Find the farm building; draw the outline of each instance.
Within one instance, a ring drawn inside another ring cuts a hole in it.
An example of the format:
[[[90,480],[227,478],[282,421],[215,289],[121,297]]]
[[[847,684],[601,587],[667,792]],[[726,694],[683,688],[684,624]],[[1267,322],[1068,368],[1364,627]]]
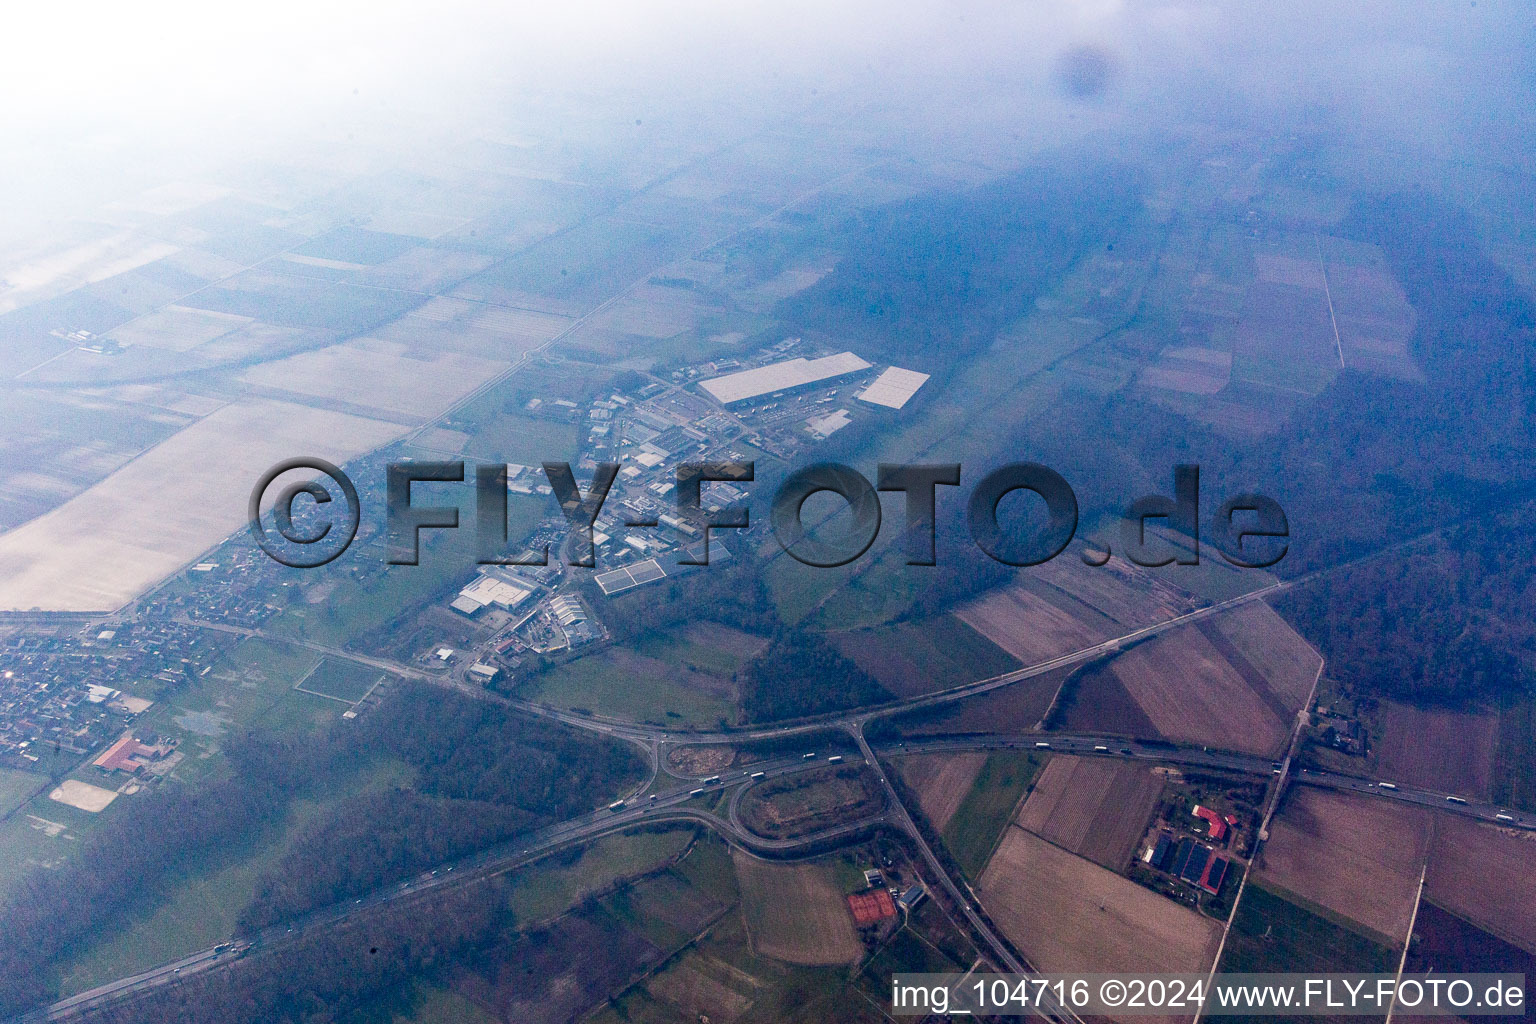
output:
[[[1236,822],[1235,816],[1229,815],[1224,817],[1214,810],[1197,804],[1192,811],[1193,816],[1205,820],[1209,826],[1209,839],[1218,842],[1224,841],[1227,835],[1229,825]]]
[[[1183,880],[1192,884],[1198,884],[1204,873],[1212,855],[1211,851],[1203,847],[1196,846],[1192,848],[1189,858],[1180,876]]]
[[[1219,856],[1213,856],[1207,864],[1198,884],[1203,889],[1212,895],[1218,895],[1224,881],[1229,863],[1227,859]]]
[[[1167,863],[1173,846],[1171,835],[1167,833],[1161,833],[1154,846],[1148,850],[1145,860],[1152,868],[1162,870]]]
[[[856,925],[862,927],[872,925],[896,915],[895,903],[887,890],[879,888],[847,896],[847,901]]]

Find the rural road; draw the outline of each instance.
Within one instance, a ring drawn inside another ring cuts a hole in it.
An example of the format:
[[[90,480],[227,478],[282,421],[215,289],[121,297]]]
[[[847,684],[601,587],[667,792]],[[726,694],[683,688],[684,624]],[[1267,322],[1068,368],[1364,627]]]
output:
[[[951,688],[850,712],[821,715],[767,727],[736,730],[669,729],[568,711],[497,694],[450,675],[268,631],[179,616],[184,625],[295,646],[488,701],[528,715],[635,744],[646,751],[650,771],[645,783],[617,805],[541,829],[515,842],[503,844],[352,900],[313,912],[239,942],[223,944],[64,999],[18,1021],[57,1020],[201,972],[219,968],[310,928],[329,925],[388,902],[414,897],[438,887],[491,876],[528,864],[560,847],[581,843],[641,822],[674,820],[700,822],[748,852],[783,855],[810,848],[884,824],[897,827],[912,838],[933,876],[987,947],[998,965],[1018,974],[1027,968],[995,932],[982,911],[942,865],[900,799],[863,730],[870,721],[984,694],[1065,667],[1081,664],[1157,635],[1274,595],[1341,567],[1335,567],[1238,595],[1041,662]],[[791,840],[773,840],[750,833],[735,813],[743,787],[757,780],[813,770],[826,762],[812,750],[762,762],[707,786],[667,764],[666,745],[723,745],[785,739],[829,730],[847,731],[887,791],[887,808],[878,815]],[[880,744],[885,755],[1009,749],[1025,749],[1176,764],[1248,776],[1260,776],[1432,807],[1509,827],[1536,830],[1536,816],[1447,794],[1305,768],[1290,776],[1286,763],[1247,754],[1101,735],[1034,731],[1025,733],[950,735]],[[729,800],[725,816],[686,806],[698,789],[738,789]],[[646,788],[657,787],[663,773],[680,784],[640,798]],[[1073,1021],[1070,1009],[1051,1015]]]
[[[17,1024],[60,1019],[205,971],[228,965],[243,956],[272,947],[305,930],[330,925],[383,904],[424,894],[441,887],[494,876],[527,865],[561,848],[585,842],[640,823],[670,821],[701,823],[748,852],[783,855],[814,848],[886,823],[912,836],[931,872],[975,930],[992,948],[992,956],[1011,973],[1028,970],[999,938],[965,891],[951,878],[899,800],[874,749],[858,731],[853,738],[887,790],[888,806],[880,814],[794,839],[771,840],[751,833],[730,810],[740,799],[740,792],[755,782],[818,769],[827,765],[823,752],[810,750],[719,773],[721,782],[705,785],[702,776],[656,792],[656,799],[627,800],[621,808],[594,811],[358,897],[313,912],[222,948],[212,947],[54,1003],[45,1010],[16,1019]],[[946,736],[881,744],[877,752],[885,756],[1016,749],[1176,764],[1244,775],[1274,775],[1276,763],[1268,758],[1089,734],[1025,733]],[[1512,827],[1536,831],[1536,814],[1508,812],[1493,805],[1449,800],[1445,794],[1302,768],[1294,777],[1297,783],[1428,806]],[[687,806],[699,788],[707,794],[733,790],[726,816]]]

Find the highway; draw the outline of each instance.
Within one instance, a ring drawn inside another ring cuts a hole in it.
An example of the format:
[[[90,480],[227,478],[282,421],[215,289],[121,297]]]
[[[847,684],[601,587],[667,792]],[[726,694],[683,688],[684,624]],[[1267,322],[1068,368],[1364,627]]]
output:
[[[1279,762],[1253,755],[1133,741],[1108,735],[1072,733],[981,734],[902,740],[873,746],[851,726],[848,733],[886,789],[887,806],[878,814],[794,839],[770,839],[751,832],[737,814],[742,795],[754,782],[824,769],[827,752],[808,750],[705,776],[678,775],[679,783],[654,790],[656,797],[629,798],[618,810],[602,809],[540,829],[522,838],[486,850],[219,947],[212,947],[60,1001],[19,1021],[57,1020],[208,970],[219,968],[288,940],[309,929],[327,927],[390,902],[420,897],[444,886],[465,884],[526,866],[562,848],[583,843],[638,824],[665,821],[694,822],[713,829],[728,842],[750,853],[789,856],[887,825],[911,836],[935,882],[961,911],[997,966],[1011,973],[1028,973],[1028,968],[995,933],[968,889],[950,876],[902,804],[881,762],[881,756],[1014,749],[1144,761],[1252,777],[1274,778]],[[1472,817],[1507,827],[1536,831],[1536,814],[1513,812],[1494,805],[1446,799],[1451,795],[1303,768],[1296,773],[1295,783],[1400,801]],[[724,815],[703,807],[727,792]],[[721,782],[704,784],[717,773]]]
[[[496,694],[446,672],[436,673],[401,663],[278,633],[181,616],[174,620],[180,624],[295,646],[434,685],[446,687],[476,699],[489,700],[525,713],[561,722],[569,726],[643,744],[667,741],[712,744],[758,741],[865,723],[883,717],[966,699],[1062,668],[1086,662],[1116,651],[1125,646],[1281,592],[1299,581],[1281,581],[1035,664],[943,690],[846,712],[807,717],[767,727],[726,730],[692,730],[640,725],[593,714],[582,714]]]
[[[671,821],[700,823],[715,830],[729,843],[752,853],[786,855],[866,832],[889,821],[886,812],[790,840],[774,840],[754,834],[741,825],[703,808],[702,803],[715,801],[722,792],[743,790],[753,782],[821,769],[827,764],[821,757],[811,760],[795,755],[753,764],[750,770],[733,771],[716,784],[704,785],[702,779],[685,782],[656,793],[656,799],[629,800],[618,810],[605,808],[534,831],[530,834],[423,872],[403,881],[325,907],[241,939],[211,947],[56,1002],[45,1009],[15,1019],[16,1023],[61,1019],[213,969],[225,967],[243,957],[269,949],[309,929],[333,926],[349,917],[362,914],[387,903],[419,897],[445,886],[469,884],[526,866],[562,848],[583,843],[640,824]]]
[[[569,711],[493,693],[463,678],[268,631],[179,616],[181,624],[295,646],[443,688],[525,714],[634,744],[646,752],[649,774],[617,808],[600,810],[541,829],[528,836],[269,929],[240,942],[213,947],[57,1002],[20,1020],[57,1020],[205,971],[221,968],[310,928],[325,927],[388,902],[418,897],[439,887],[500,874],[531,863],[557,849],[650,821],[693,821],[713,829],[728,842],[751,853],[787,856],[885,825],[910,836],[931,874],[930,882],[944,890],[996,965],[1014,974],[1028,969],[993,929],[969,889],[950,876],[905,808],[877,755],[1008,749],[1025,749],[1147,761],[1266,779],[1274,784],[1263,819],[1266,827],[1286,783],[1291,782],[1415,804],[1514,828],[1536,830],[1536,815],[1391,783],[1310,769],[1290,771],[1304,723],[1303,710],[1282,761],[1246,754],[1103,735],[1051,732],[935,736],[882,744],[878,753],[863,734],[867,724],[882,718],[978,696],[1065,667],[1081,664],[1165,632],[1277,594],[1342,567],[1333,567],[1216,602],[1042,662],[939,691],[851,711],[815,716],[765,727],[734,730],[669,729]],[[887,806],[880,814],[792,840],[775,840],[753,834],[737,816],[741,794],[759,770],[767,778],[814,770],[825,764],[824,758],[804,759],[812,750],[760,762],[711,786],[670,766],[664,753],[667,745],[730,745],[788,738],[830,730],[846,732],[886,789]],[[693,804],[699,788],[731,790],[724,817]],[[1075,1022],[1068,1008],[1047,1015]],[[678,783],[660,788],[663,776]],[[1358,561],[1381,557],[1378,551]]]

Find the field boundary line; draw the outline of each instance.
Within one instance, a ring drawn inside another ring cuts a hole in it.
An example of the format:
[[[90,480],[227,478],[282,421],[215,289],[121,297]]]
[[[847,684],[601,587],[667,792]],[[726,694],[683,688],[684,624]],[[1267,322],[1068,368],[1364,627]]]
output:
[[[1393,1014],[1395,1010],[1397,984],[1400,984],[1411,945],[1417,916],[1422,900],[1427,875],[1428,857],[1426,856],[1421,872],[1413,910],[1406,935],[1403,941],[1403,948],[1396,974],[1394,986],[1384,1024],[1391,1024]]]

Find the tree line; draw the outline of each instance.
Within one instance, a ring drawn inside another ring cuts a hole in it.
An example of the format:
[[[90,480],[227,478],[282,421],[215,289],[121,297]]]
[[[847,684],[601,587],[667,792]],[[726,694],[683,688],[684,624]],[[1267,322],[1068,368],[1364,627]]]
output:
[[[276,868],[260,879],[254,901],[240,916],[242,927],[254,928],[355,894],[534,827],[599,806],[643,771],[637,756],[621,744],[546,722],[533,722],[503,707],[415,684],[401,686],[355,720],[341,720],[317,734],[294,738],[254,730],[225,740],[229,775],[188,785],[172,779],[152,793],[122,801],[115,812],[82,838],[76,854],[55,870],[36,868],[0,900],[0,1013],[15,1013],[54,997],[62,961],[92,938],[151,908],[179,873],[193,872],[245,848],[263,827],[282,821],[296,799],[383,756],[403,761],[415,778],[409,789],[361,792],[341,799],[293,841]]]

